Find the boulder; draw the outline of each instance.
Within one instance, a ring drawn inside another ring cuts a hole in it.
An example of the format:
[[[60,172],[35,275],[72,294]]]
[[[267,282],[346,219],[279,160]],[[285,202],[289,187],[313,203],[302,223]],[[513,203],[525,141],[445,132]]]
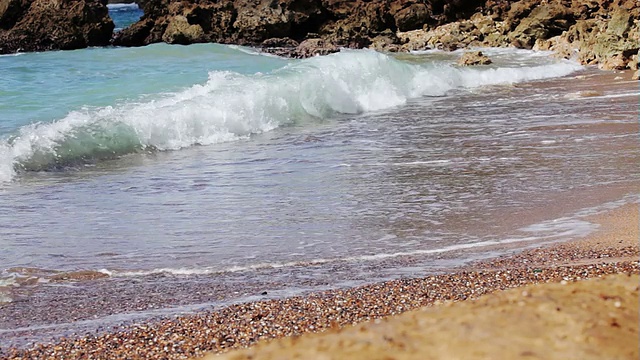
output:
[[[399,31],[408,31],[423,28],[424,24],[428,22],[431,16],[431,12],[430,11],[425,4],[420,3],[416,3],[409,6],[399,11],[394,15],[394,19],[396,27]]]
[[[114,28],[114,24],[109,16],[105,0],[0,0],[0,53],[9,53],[25,51],[66,50],[84,48],[90,46],[103,46],[109,44]]]
[[[203,28],[198,24],[190,24],[186,17],[182,16],[177,16],[172,18],[162,36],[163,41],[170,44],[182,44],[184,45],[201,42],[205,41]]]
[[[491,59],[485,55],[480,51],[472,51],[468,52],[465,52],[459,59],[457,63],[460,66],[469,66],[484,65],[488,65],[492,63]]]
[[[397,52],[402,48],[398,45],[400,41],[396,34],[390,31],[382,33],[379,35],[373,38],[369,48],[371,48],[378,51]]]
[[[305,58],[320,55],[326,55],[332,53],[338,52],[339,48],[333,44],[328,42],[323,39],[316,38],[314,39],[308,39],[301,42],[294,52],[292,57],[301,58]]]
[[[534,7],[526,18],[521,19],[515,29],[511,32],[510,37],[516,46],[531,49],[538,39],[545,39],[562,34],[562,32],[567,30],[573,22],[572,14],[569,9],[558,3],[548,3]]]
[[[389,1],[376,1],[370,2],[358,1],[351,5],[351,11],[347,16],[342,18],[330,19],[321,26],[318,32],[321,37],[334,44],[351,48],[360,48],[367,47],[371,44],[372,38],[389,29],[394,27],[394,19],[390,14],[389,5]],[[337,4],[333,4],[334,8]]]
[[[607,70],[623,70],[627,68],[628,60],[621,54],[616,54],[616,55],[604,58],[598,64],[599,68]]]
[[[237,37],[239,41],[255,44],[273,37],[289,37],[300,40],[306,36],[310,29],[316,30],[319,23],[324,22],[324,14],[321,9],[319,1],[311,0],[282,0],[277,2],[270,0],[255,0],[251,1],[235,1],[234,6],[236,10],[237,16],[233,26]]]
[[[114,34],[112,41],[113,44],[117,46],[123,46],[130,47],[141,46],[152,43],[157,42],[152,40],[151,32],[155,27],[155,20],[148,18],[139,21],[124,29]]]

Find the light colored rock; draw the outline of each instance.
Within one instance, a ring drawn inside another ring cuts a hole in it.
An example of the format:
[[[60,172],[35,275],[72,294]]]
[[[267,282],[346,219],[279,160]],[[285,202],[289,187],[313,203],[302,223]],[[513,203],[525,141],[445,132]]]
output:
[[[480,51],[473,51],[469,52],[465,52],[459,59],[457,63],[458,65],[463,66],[487,65],[491,64],[492,60]]]
[[[604,59],[598,63],[598,68],[605,70],[622,70],[627,68],[628,60],[621,54],[617,54],[609,57],[604,57]]]
[[[518,42],[522,47],[529,48],[533,46],[537,39],[546,39],[564,30],[568,29],[570,24],[565,20],[569,15],[569,9],[557,3],[544,3],[534,8],[527,17],[521,19],[518,25],[512,33],[510,33],[510,37],[514,42]]]
[[[621,37],[628,31],[632,22],[631,16],[630,12],[618,7],[618,9],[611,14],[611,18],[608,23],[607,28],[607,32]]]
[[[183,16],[175,16],[170,22],[162,37],[163,41],[170,44],[190,44],[198,42],[201,42],[204,35],[204,31],[201,26],[196,24],[192,25],[188,22],[187,18]]]

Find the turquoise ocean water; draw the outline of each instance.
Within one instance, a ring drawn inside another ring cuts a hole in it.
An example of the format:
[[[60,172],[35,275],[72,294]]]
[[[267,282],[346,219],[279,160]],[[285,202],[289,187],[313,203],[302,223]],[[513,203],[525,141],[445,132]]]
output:
[[[429,273],[527,246],[581,236],[595,229],[583,216],[637,199],[639,187],[637,132],[638,86],[625,78],[540,53],[506,49],[485,49],[495,64],[486,67],[460,68],[454,64],[460,53],[384,54],[366,50],[346,50],[326,57],[292,60],[261,54],[252,49],[212,44],[177,46],[160,44],[139,48],[96,48],[73,51],[0,56],[0,303],[0,336],[5,344],[19,344],[40,339],[39,331],[59,333],[110,321],[110,315],[151,316],[150,310],[128,308],[123,293],[158,286],[156,310],[164,315],[233,300],[252,299],[257,288],[281,296],[305,291]],[[111,299],[111,308],[87,315],[86,321],[53,319],[44,309],[35,323],[16,316],[33,299],[66,299],[62,306],[76,307],[91,293]],[[116,18],[118,28],[135,20],[141,13],[126,6]],[[224,286],[225,292],[208,297],[194,288]],[[87,282],[73,276],[88,272],[108,277]],[[51,278],[61,272],[74,279],[62,286]]]

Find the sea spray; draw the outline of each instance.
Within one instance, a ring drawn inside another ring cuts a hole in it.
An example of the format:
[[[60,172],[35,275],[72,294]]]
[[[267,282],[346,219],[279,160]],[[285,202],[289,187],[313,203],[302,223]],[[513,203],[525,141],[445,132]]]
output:
[[[0,181],[10,181],[19,171],[37,171],[57,169],[105,160],[140,151],[174,150],[195,145],[206,145],[235,140],[283,126],[332,117],[337,114],[353,114],[384,109],[404,104],[408,99],[423,96],[441,96],[454,89],[521,82],[567,75],[582,68],[575,63],[549,60],[550,64],[533,66],[515,67],[459,68],[446,61],[405,62],[388,55],[368,50],[346,50],[336,54],[293,62],[273,72],[248,75],[227,71],[211,71],[207,83],[194,85],[182,91],[160,95],[150,100],[132,101],[110,106],[79,109],[52,123],[38,123],[24,126],[0,142]]]

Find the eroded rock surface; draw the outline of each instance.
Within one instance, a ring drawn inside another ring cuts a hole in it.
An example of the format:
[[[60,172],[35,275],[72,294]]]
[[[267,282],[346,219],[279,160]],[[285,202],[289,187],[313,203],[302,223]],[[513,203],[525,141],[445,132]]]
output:
[[[271,38],[289,38],[301,42],[307,39],[321,38],[334,45],[359,48],[369,46],[376,37],[384,33],[411,30],[440,25],[471,14],[475,11],[477,3],[469,0],[447,1],[384,0],[378,1],[312,0],[253,0],[249,1],[233,0],[222,1],[204,0],[171,1],[167,0],[150,0],[145,2],[144,15],[140,22],[116,35],[114,41],[115,45],[140,46],[160,41],[173,42],[176,38],[181,42],[214,42],[258,45]]]
[[[458,59],[458,65],[463,66],[488,65],[491,64],[492,60],[480,51],[470,51],[465,53]]]
[[[12,53],[22,51],[40,51],[62,49],[62,50],[83,48],[90,46],[103,46],[109,44],[114,28],[114,24],[109,16],[105,0],[0,0],[0,53]]]
[[[595,0],[591,1],[577,0],[568,1],[554,0],[543,2],[535,0],[522,0],[515,2],[493,2],[489,0],[480,10],[468,18],[432,29],[412,31],[399,34],[403,50],[416,50],[428,47],[452,50],[462,47],[489,46],[494,47],[513,47],[540,50],[552,50],[562,57],[576,60],[583,64],[597,64],[604,69],[637,69],[640,40],[639,30],[640,2],[633,0]]]
[[[375,0],[148,0],[143,2],[144,15],[139,22],[113,36],[112,43],[119,46],[141,46],[153,43],[187,44],[208,42],[229,43],[262,47],[275,54],[297,57],[329,53],[341,47],[358,48],[368,47],[384,51],[406,51],[433,48],[448,50],[472,47],[511,47],[554,51],[560,56],[574,59],[584,64],[596,64],[605,69],[638,69],[640,1],[634,0],[483,0]],[[0,0],[0,52],[7,52],[74,48],[107,44],[113,27],[104,5],[106,0]],[[276,39],[291,39],[289,43],[279,44]]]

